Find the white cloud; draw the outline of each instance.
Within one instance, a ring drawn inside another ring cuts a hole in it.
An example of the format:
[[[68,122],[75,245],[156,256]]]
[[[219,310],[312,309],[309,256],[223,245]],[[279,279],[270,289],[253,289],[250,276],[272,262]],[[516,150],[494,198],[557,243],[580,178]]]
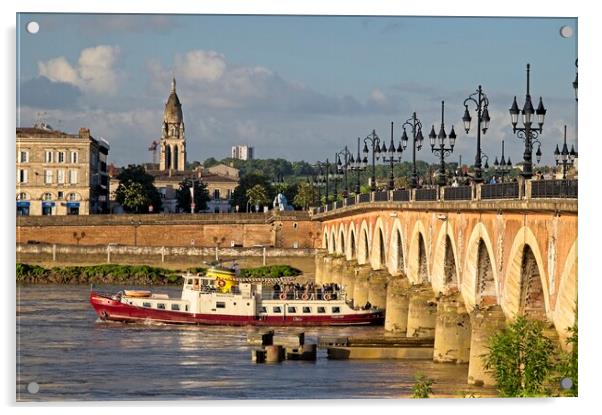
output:
[[[114,68],[119,52],[118,46],[102,45],[84,49],[81,53],[76,66],[70,64],[65,57],[59,57],[51,59],[45,62],[38,62],[38,72],[40,76],[43,76],[55,82],[62,82],[77,86],[84,91],[102,95],[106,94],[111,95],[116,93],[118,85],[118,78]]]
[[[175,60],[174,71],[177,76],[191,82],[213,82],[219,79],[223,74],[226,68],[226,62],[223,55],[213,51],[193,50],[183,55],[177,54]]]

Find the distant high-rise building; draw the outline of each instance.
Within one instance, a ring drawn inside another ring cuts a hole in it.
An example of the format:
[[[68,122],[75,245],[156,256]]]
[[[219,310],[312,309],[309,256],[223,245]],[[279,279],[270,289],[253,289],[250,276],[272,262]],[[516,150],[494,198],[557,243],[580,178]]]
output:
[[[254,148],[250,146],[246,145],[239,145],[235,146],[232,146],[231,155],[232,159],[246,160],[250,160],[254,158]]]

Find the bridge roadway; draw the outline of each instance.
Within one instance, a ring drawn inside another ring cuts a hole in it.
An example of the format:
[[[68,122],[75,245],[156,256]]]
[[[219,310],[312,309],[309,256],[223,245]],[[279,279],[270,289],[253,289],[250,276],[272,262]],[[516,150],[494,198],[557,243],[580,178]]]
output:
[[[485,352],[489,336],[520,313],[545,321],[548,326],[546,333],[566,348],[567,329],[575,323],[577,302],[577,199],[520,199],[392,202],[388,196],[380,203],[373,192],[369,200],[356,198],[351,202],[312,211],[312,219],[321,222],[322,232],[321,250],[316,259],[316,279],[318,283],[331,282],[341,283],[358,306],[367,302],[387,308],[385,327],[387,331],[405,333],[409,336],[435,336],[434,360],[442,362],[469,362],[468,383],[493,384],[493,379],[485,370],[480,356]]]

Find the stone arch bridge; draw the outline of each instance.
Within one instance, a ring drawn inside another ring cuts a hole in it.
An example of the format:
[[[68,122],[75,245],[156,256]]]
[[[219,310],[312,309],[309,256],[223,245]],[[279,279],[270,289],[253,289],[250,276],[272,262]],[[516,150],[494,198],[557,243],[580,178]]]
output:
[[[406,332],[408,336],[435,336],[435,361],[470,361],[469,383],[491,382],[480,364],[469,357],[481,352],[490,333],[520,313],[548,322],[550,333],[564,346],[567,335],[566,329],[574,324],[576,317],[577,285],[577,201],[565,199],[528,199],[524,200],[499,200],[412,202],[375,202],[350,205],[312,215],[322,226],[322,252],[316,258],[316,281],[341,283],[356,305],[369,302],[386,308],[385,330]],[[456,329],[445,331],[441,325],[464,327],[465,336]]]

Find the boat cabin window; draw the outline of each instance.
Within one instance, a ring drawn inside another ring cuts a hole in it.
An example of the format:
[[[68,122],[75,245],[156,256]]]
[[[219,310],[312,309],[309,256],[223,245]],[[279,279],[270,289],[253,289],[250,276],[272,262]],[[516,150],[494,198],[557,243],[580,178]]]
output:
[[[267,308],[264,306],[263,305],[260,309],[260,312],[263,313],[267,313]]]
[[[332,307],[332,313],[340,313],[340,307]]]
[[[277,306],[275,307],[273,307],[273,312],[276,313],[280,313],[282,312],[281,307]]]
[[[303,313],[311,313],[311,307],[303,307],[303,310],[302,308]]]
[[[149,307],[149,308],[151,307],[151,303],[149,302],[143,302],[143,307]]]
[[[296,312],[296,307],[292,306],[289,306],[287,310],[288,313],[296,313],[297,311]]]
[[[185,305],[185,311],[188,311],[188,305]]]
[[[216,302],[216,308],[226,308],[226,306],[225,302]]]
[[[324,313],[326,312],[325,307],[318,307],[317,310],[318,313]]]
[[[163,303],[157,303],[157,308],[160,309],[165,309],[165,304]]]
[[[171,306],[171,310],[175,311],[179,311],[180,309],[180,305],[178,304],[172,304]]]
[[[194,279],[190,278],[188,279],[187,280],[187,284],[191,285],[193,284],[193,280]]]

